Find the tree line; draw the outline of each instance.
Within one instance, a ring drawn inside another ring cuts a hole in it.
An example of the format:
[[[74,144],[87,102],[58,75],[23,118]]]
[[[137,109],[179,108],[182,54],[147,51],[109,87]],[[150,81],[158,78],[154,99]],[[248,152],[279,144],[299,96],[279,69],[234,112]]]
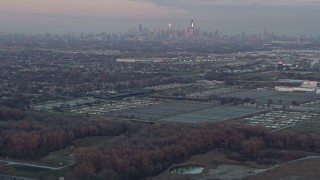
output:
[[[13,109],[5,107],[0,108],[1,117],[0,122],[0,156],[12,158],[33,159],[41,158],[49,153],[66,147],[72,144],[76,139],[93,136],[115,136],[122,135],[123,138],[119,141],[113,141],[104,146],[94,147],[85,147],[74,149],[75,158],[76,162],[72,171],[80,177],[87,179],[141,179],[154,176],[162,172],[175,163],[182,162],[192,156],[216,149],[222,149],[229,152],[236,152],[241,155],[232,157],[239,160],[243,159],[255,161],[259,163],[266,163],[267,154],[265,149],[282,149],[299,150],[315,152],[320,152],[320,138],[317,134],[297,132],[289,130],[271,133],[268,129],[257,126],[242,125],[223,122],[215,123],[207,123],[194,126],[180,124],[164,123],[147,124],[101,119],[88,116],[78,116],[44,113],[27,112],[17,109]]]
[[[159,123],[138,130],[133,136],[111,148],[109,147],[101,148],[85,148],[76,152],[76,157],[77,163],[74,170],[83,177],[101,179],[108,177],[110,179],[141,179],[156,175],[169,168],[172,164],[182,162],[193,155],[202,153],[219,148],[227,151],[238,152],[241,154],[240,160],[253,160],[259,163],[266,163],[267,153],[264,151],[269,148],[299,150],[320,152],[320,137],[312,134],[307,134],[291,131],[287,131],[271,133],[267,128],[242,125],[236,127],[232,124],[220,123],[210,123],[203,126],[194,127],[174,124],[159,124]]]
[[[90,136],[116,136],[127,132],[134,131],[137,127],[135,124],[127,122],[121,122],[102,120],[96,118],[79,116],[73,116],[42,113],[27,113],[21,110],[13,109],[5,107],[0,109],[0,156],[5,157],[16,158],[33,159],[45,156],[47,154],[53,151],[61,149],[71,144],[73,140]]]

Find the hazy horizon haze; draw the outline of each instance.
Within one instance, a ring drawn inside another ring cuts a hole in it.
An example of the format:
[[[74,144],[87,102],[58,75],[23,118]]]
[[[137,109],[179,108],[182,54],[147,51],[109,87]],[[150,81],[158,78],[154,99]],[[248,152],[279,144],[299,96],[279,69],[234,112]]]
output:
[[[189,24],[191,18],[196,19],[196,25],[207,31],[218,31],[229,34],[241,33],[243,31],[250,33],[254,33],[263,32],[264,28],[269,31],[281,34],[296,35],[302,34],[313,35],[318,35],[320,31],[320,26],[317,19],[320,15],[320,0],[281,0],[277,1],[273,0],[167,0],[92,0],[90,1],[80,0],[13,0],[10,1],[0,0],[1,4],[0,9],[0,31],[37,33],[42,32],[58,33],[73,32],[125,32],[130,29],[138,28],[138,23],[151,29],[156,28],[166,28],[170,21],[175,29],[185,29]]]

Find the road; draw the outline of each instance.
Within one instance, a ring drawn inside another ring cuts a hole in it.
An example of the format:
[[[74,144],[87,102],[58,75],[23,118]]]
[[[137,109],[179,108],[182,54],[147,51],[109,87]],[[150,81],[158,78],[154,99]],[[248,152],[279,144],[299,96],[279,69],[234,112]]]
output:
[[[38,165],[29,163],[23,163],[17,162],[6,160],[0,160],[0,162],[6,163],[8,163],[3,165],[3,166],[12,165],[20,165],[33,167],[42,168],[50,170],[59,170],[73,165],[75,163],[73,162],[68,165],[63,166],[59,167],[54,167],[42,165]]]

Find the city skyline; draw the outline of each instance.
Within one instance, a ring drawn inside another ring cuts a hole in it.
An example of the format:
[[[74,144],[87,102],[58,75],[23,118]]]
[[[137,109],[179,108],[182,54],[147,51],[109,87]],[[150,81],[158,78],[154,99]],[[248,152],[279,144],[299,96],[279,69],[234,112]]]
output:
[[[130,29],[136,28],[137,24],[142,24],[147,27],[154,28],[164,28],[168,27],[168,23],[172,23],[172,27],[178,29],[184,29],[188,27],[187,21],[191,19],[196,19],[203,29],[210,31],[218,30],[227,34],[234,34],[244,31],[250,33],[262,32],[266,28],[272,32],[280,34],[297,35],[302,34],[319,35],[320,26],[317,23],[317,18],[320,14],[320,0],[308,0],[304,1],[292,0],[285,0],[277,1],[269,0],[265,1],[257,0],[204,0],[196,1],[176,0],[170,1],[166,0],[162,1],[152,0],[120,0],[116,1],[110,0],[105,1],[95,0],[89,2],[82,0],[75,1],[75,0],[64,1],[60,0],[55,1],[49,0],[44,1],[36,0],[20,1],[22,0],[13,0],[9,2],[1,2],[0,13],[1,31],[20,32],[50,32],[54,33],[73,32],[124,32]]]

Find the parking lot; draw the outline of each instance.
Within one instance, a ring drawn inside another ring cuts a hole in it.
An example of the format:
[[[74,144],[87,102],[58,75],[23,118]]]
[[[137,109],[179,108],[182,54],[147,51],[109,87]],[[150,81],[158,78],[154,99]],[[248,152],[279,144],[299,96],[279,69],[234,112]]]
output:
[[[96,104],[90,106],[76,107],[70,109],[69,112],[81,114],[103,115],[114,112],[128,110],[138,108],[140,107],[151,106],[162,103],[161,101],[155,101],[151,99],[144,98],[132,97],[133,98],[128,98],[124,100],[115,100],[111,101],[109,100]]]
[[[292,127],[300,124],[306,121],[314,120],[316,119],[320,119],[320,114],[317,112],[292,111],[270,110],[272,111],[266,113],[260,114],[256,116],[245,118],[243,119],[243,123],[254,125],[260,125],[268,128],[275,129],[280,129],[288,127]]]

